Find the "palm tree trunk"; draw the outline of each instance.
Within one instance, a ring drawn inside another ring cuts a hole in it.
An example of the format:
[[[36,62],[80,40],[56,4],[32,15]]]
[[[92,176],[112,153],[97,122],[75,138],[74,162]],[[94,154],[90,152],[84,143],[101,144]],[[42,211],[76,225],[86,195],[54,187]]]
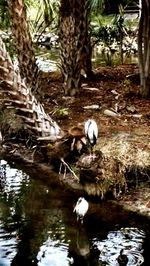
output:
[[[78,93],[80,89],[80,79],[81,69],[86,67],[86,72],[91,72],[91,60],[90,62],[91,55],[91,51],[89,48],[88,25],[87,14],[88,16],[88,9],[89,1],[87,0],[79,1],[81,0],[61,0],[60,15],[60,41],[61,59],[62,73],[64,81],[64,90],[66,95],[72,96]]]
[[[29,129],[35,133],[38,137],[40,136],[44,137],[49,136],[56,139],[61,132],[59,127],[56,122],[51,119],[45,112],[43,107],[36,99],[32,94],[31,89],[27,88],[25,84],[21,79],[20,74],[14,71],[14,67],[8,54],[5,48],[5,45],[0,37],[0,94],[2,97],[4,108],[14,109],[19,117],[23,120],[25,127]]]
[[[61,1],[60,14],[60,31],[59,35],[60,35],[61,65],[61,71],[62,69],[64,91],[66,95],[74,96],[74,95],[78,93],[80,85],[80,75],[81,67],[79,63],[80,58],[81,50],[78,44],[78,37],[76,31],[76,18],[75,18],[73,13],[74,9],[75,0],[63,0]]]
[[[36,64],[36,61],[33,46],[32,40],[27,22],[27,19],[26,12],[23,0],[8,0],[8,6],[11,19],[12,31],[14,38],[15,43],[15,47],[18,57],[20,71],[21,77],[23,80],[25,77],[25,81],[28,86],[32,88],[33,91],[36,91],[39,87],[38,68]]]
[[[77,23],[81,24],[81,20],[83,25],[82,24],[83,29],[81,33],[81,42],[83,43],[83,47],[81,53],[81,67],[85,72],[88,78],[92,78],[93,77],[92,64],[91,58],[92,56],[92,49],[90,37],[89,33],[90,17],[89,10],[90,12],[90,5],[89,0],[86,0],[85,2],[85,6],[82,5],[82,8],[83,18],[80,18],[78,13],[77,15],[77,18],[79,18],[79,22]],[[79,12],[81,12],[81,9],[78,9]]]

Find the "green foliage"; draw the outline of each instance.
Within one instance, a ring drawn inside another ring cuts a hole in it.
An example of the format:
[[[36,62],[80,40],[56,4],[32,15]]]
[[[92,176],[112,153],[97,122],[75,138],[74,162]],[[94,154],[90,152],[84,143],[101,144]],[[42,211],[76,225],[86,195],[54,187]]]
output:
[[[38,2],[40,1],[28,0],[24,0],[24,5],[25,3],[26,8],[33,8],[31,7],[36,8],[37,6],[37,2]]]
[[[102,11],[99,15],[92,13],[91,22],[91,38],[93,46],[97,46],[94,50],[94,55],[96,51],[96,62],[107,65],[122,63],[123,64],[125,60],[129,59],[130,61],[133,56],[137,51],[136,39],[138,23],[138,19],[127,19],[124,9],[128,4],[135,5],[134,1],[117,1],[122,3],[118,7],[119,15],[102,15]],[[105,5],[106,1],[103,1]]]
[[[63,118],[69,115],[69,109],[67,108],[60,108],[56,109],[53,113],[54,114],[60,118]]]
[[[32,18],[30,20],[29,18],[30,28],[33,33],[37,33],[39,34],[45,32],[47,29],[52,32],[53,29],[57,28],[58,22],[59,0],[41,0],[37,1],[33,1],[33,6],[27,5],[27,9],[28,17]]]
[[[122,64],[123,62],[123,40],[125,36],[127,36],[128,29],[126,21],[124,17],[124,10],[122,6],[120,4],[119,9],[120,13],[119,15],[111,16],[104,16],[100,15],[95,18],[96,19],[91,22],[91,34],[93,41],[94,45],[98,43],[101,47],[102,57],[106,64],[107,65],[112,65],[113,61],[113,57],[115,52],[120,52],[120,60]],[[130,24],[130,28],[131,30],[131,26]]]
[[[90,1],[90,8],[92,12],[92,14],[97,15],[102,13],[104,9],[104,6],[105,0],[94,0]]]
[[[10,24],[8,12],[8,8],[7,1],[5,0],[0,0],[0,30],[5,30],[3,29],[7,30],[9,28]]]
[[[9,53],[10,56],[12,60],[15,59],[16,55],[16,52],[13,44],[13,40],[11,35],[10,34],[5,37],[7,38],[3,38],[3,40],[5,44],[6,48]]]
[[[91,24],[91,34],[94,39],[95,37],[96,43],[102,42],[107,46],[109,47],[114,41],[117,41],[117,43],[120,39],[120,32],[125,33],[126,33],[126,25],[125,25],[123,16],[119,15],[121,16],[117,16],[111,17],[113,16],[107,16],[107,18],[102,16],[97,17],[96,21],[93,21]],[[109,23],[108,21],[109,19]]]
[[[125,94],[126,93],[130,93],[132,91],[132,87],[131,82],[129,79],[125,79],[123,83],[124,89]]]
[[[45,30],[45,29],[53,24],[53,28],[54,26],[56,27],[58,23],[58,14],[60,1],[56,0],[35,0],[37,1],[31,0],[24,0],[24,3],[26,7],[29,24],[31,29],[33,33],[37,32],[41,32]],[[9,29],[10,25],[7,0],[0,0],[0,28],[1,30],[5,30]]]
[[[71,167],[70,167],[73,172],[78,176],[80,175],[80,169],[76,166],[72,164]]]

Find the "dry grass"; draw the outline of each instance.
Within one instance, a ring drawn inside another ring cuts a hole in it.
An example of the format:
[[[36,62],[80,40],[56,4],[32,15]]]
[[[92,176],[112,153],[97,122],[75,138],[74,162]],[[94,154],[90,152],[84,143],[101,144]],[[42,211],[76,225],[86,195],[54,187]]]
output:
[[[97,145],[95,153],[99,152],[99,149],[102,153],[102,159],[98,161],[98,166],[94,165],[94,168],[97,169],[95,179],[91,174],[91,179],[89,183],[89,178],[86,177],[86,172],[83,177],[84,183],[84,188],[87,194],[97,196],[104,198],[107,193],[111,192],[114,197],[117,198],[126,192],[129,185],[127,180],[130,179],[130,182],[136,186],[139,182],[139,175],[147,178],[149,181],[148,171],[146,171],[150,169],[150,151],[149,138],[148,136],[140,137],[136,135],[134,137],[130,134],[121,133],[116,135],[101,137],[98,145]]]
[[[116,159],[122,163],[126,168],[132,167],[134,166],[138,168],[145,168],[150,167],[150,151],[149,136],[132,136],[128,134],[124,134],[122,133],[115,136],[111,136],[108,140],[108,136],[107,138],[101,138],[100,142],[97,148],[99,148],[106,157],[112,157]]]

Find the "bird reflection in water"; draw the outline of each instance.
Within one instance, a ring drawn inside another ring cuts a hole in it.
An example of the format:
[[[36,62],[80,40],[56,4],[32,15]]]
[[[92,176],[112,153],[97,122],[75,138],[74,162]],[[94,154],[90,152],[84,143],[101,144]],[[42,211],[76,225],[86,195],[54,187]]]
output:
[[[77,266],[81,266],[79,265],[86,266],[99,266],[101,265],[99,260],[100,252],[96,245],[91,245],[90,240],[89,240],[84,227],[82,226],[81,228],[81,225],[77,233],[76,241],[76,245],[71,247],[70,248],[68,256],[69,257],[70,265]]]
[[[80,197],[77,202],[75,206],[73,211],[76,212],[77,218],[77,222],[80,221],[77,224],[77,232],[75,237],[76,239],[70,243],[69,254],[69,256],[68,254],[70,264],[76,266],[82,265],[83,266],[90,266],[88,265],[96,266],[100,266],[99,262],[100,264],[99,258],[100,252],[96,245],[93,245],[90,241],[87,235],[83,221],[84,217],[88,211],[89,207],[89,203],[88,202],[84,197]]]

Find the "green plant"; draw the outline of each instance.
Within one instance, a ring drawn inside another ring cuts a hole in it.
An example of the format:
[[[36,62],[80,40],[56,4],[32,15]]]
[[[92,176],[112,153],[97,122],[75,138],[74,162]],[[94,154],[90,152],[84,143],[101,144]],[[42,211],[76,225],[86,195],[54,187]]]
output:
[[[105,60],[106,65],[112,65],[113,61],[113,57],[115,52],[120,52],[120,55],[121,63],[123,63],[123,40],[125,35],[126,37],[127,33],[127,26],[124,17],[124,10],[122,6],[120,4],[119,9],[119,15],[111,16],[104,16],[100,15],[95,18],[96,19],[91,22],[91,34],[93,41],[93,46],[99,44],[102,48],[102,56],[103,60]]]
[[[106,64],[107,65],[112,65],[113,59],[113,57],[115,50],[113,46],[114,43],[118,41],[119,35],[119,31],[117,25],[117,21],[116,17],[109,17],[109,22],[108,24],[108,19],[103,18],[99,16],[99,19],[97,20],[98,24],[97,23],[93,23],[91,27],[91,34],[95,44],[100,44],[102,48],[101,50],[102,52],[102,57]]]
[[[68,108],[59,108],[52,113],[55,114],[61,118],[65,117],[69,115],[69,111]]]
[[[132,89],[131,82],[129,79],[125,79],[123,83],[124,89],[125,94],[126,93],[130,93]]]
[[[7,1],[5,0],[0,0],[0,29],[3,30],[7,30],[9,28],[10,24],[9,16],[8,14],[8,10]]]
[[[58,26],[58,19],[59,1],[57,0],[58,1],[50,0],[42,0],[36,1],[26,0],[27,12],[29,20],[30,29],[33,34],[38,34],[37,37],[37,41],[40,36],[40,35],[44,33],[48,30],[48,32],[56,31],[56,30]]]

